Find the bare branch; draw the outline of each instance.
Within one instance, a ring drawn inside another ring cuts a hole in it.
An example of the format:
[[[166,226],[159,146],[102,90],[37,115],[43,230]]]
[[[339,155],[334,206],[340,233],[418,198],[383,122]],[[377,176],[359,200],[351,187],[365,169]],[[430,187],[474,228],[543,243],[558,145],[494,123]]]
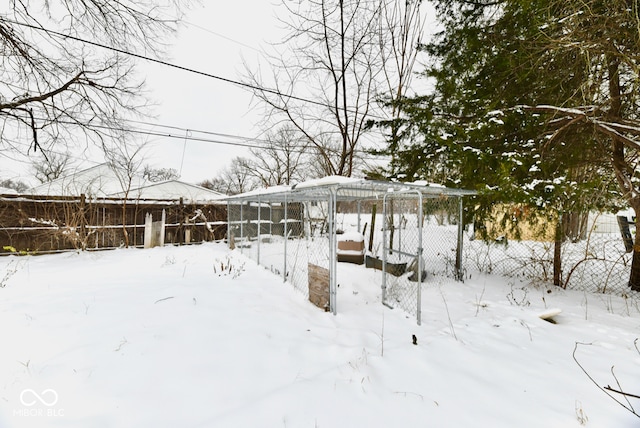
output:
[[[631,398],[640,399],[640,395],[636,395],[634,394],[628,393],[618,390],[614,389],[609,386],[605,386],[604,389],[608,391],[614,392]]]
[[[175,21],[163,18],[165,13],[179,13],[178,1],[187,2],[191,0],[165,0],[162,4],[150,1],[110,0],[51,0],[44,3],[41,8],[35,8],[31,1],[9,0],[9,6],[0,19],[0,129],[3,145],[14,148],[21,139],[22,128],[29,127],[33,136],[32,147],[48,150],[56,144],[74,145],[80,136],[97,144],[121,135],[121,131],[114,131],[108,128],[116,123],[122,131],[121,117],[141,113],[146,105],[142,90],[142,82],[133,80],[133,65],[132,59],[115,50],[98,49],[90,44],[89,40],[99,40],[108,45],[131,50],[143,49],[147,53],[161,55],[163,46],[161,36],[175,29]]]
[[[591,346],[591,343],[587,343],[575,342],[574,350],[573,351],[572,356],[574,360],[578,366],[594,385],[621,406],[638,417],[640,418],[640,415],[636,413],[632,407],[628,407],[624,403],[620,401],[607,391],[612,390],[608,387],[601,387],[595,380],[580,363],[577,358],[576,355],[579,345],[587,346]],[[620,392],[618,391],[612,391],[615,392]]]

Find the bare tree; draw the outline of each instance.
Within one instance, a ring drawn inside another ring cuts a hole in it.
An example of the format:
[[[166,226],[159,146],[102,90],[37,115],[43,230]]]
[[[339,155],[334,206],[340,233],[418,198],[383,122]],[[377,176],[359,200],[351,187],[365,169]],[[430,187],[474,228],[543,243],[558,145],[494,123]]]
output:
[[[309,172],[306,168],[308,155],[307,150],[308,143],[298,130],[290,126],[284,126],[272,134],[267,134],[265,146],[259,149],[255,148],[250,149],[252,156],[247,165],[253,175],[263,186],[288,185],[295,181],[301,181],[308,178]]]
[[[25,152],[29,149],[48,148],[58,144],[67,145],[83,136],[85,142],[94,141],[101,143],[120,136],[126,130],[121,119],[132,113],[139,113],[145,102],[141,95],[142,82],[133,79],[133,60],[120,52],[142,50],[148,55],[160,55],[162,35],[175,29],[175,22],[163,18],[164,12],[177,13],[179,0],[138,1],[126,0],[51,0],[37,3],[21,0],[10,0],[0,13],[0,139],[2,147]],[[31,142],[29,147],[22,145],[27,133]]]
[[[418,53],[418,49],[424,29],[424,22],[422,18],[422,0],[391,1],[383,0],[377,31],[381,55],[384,86],[381,87],[380,97],[388,108],[390,119],[389,128],[390,132],[389,139],[392,145],[398,144],[399,136],[399,120],[401,116],[401,103],[409,90],[414,72],[414,67]]]
[[[216,177],[211,179],[207,179],[197,184],[200,185],[199,186],[225,194],[228,194],[229,190],[227,183],[220,177]]]
[[[19,180],[9,179],[2,179],[4,180],[0,180],[0,188],[9,189],[15,190],[15,191],[19,193],[23,193],[24,192],[30,188],[30,186],[23,182]]]
[[[206,188],[220,192],[228,195],[232,195],[246,192],[254,189],[258,187],[259,183],[255,178],[250,162],[247,158],[239,157],[235,157],[231,162],[229,166],[220,172],[218,176],[212,179],[201,182],[200,185]]]
[[[288,30],[288,35],[276,53],[267,57],[272,74],[268,82],[258,73],[247,69],[248,82],[257,88],[274,88],[274,90],[256,89],[253,94],[266,107],[266,121],[288,123],[300,131],[314,148],[331,174],[350,176],[354,171],[354,158],[362,143],[362,137],[368,130],[368,122],[375,107],[376,88],[379,83],[381,69],[377,27],[379,22],[381,3],[376,1],[344,0],[314,0],[299,2],[283,0],[282,4],[289,16],[284,22]]]
[[[130,243],[129,234],[127,228],[127,203],[131,196],[131,192],[137,178],[140,174],[142,165],[144,160],[142,153],[145,144],[133,145],[135,144],[121,142],[120,144],[114,144],[108,147],[104,147],[105,157],[109,166],[112,170],[117,178],[122,190],[122,227],[124,239],[124,246],[129,247]]]
[[[32,159],[31,164],[32,169],[37,180],[41,183],[46,183],[64,176],[72,166],[71,156],[69,152],[55,152],[51,151],[46,156],[42,155],[37,158]]]
[[[158,182],[170,180],[175,180],[181,177],[176,169],[172,168],[154,168],[148,164],[144,166],[142,174],[144,178],[152,182]]]

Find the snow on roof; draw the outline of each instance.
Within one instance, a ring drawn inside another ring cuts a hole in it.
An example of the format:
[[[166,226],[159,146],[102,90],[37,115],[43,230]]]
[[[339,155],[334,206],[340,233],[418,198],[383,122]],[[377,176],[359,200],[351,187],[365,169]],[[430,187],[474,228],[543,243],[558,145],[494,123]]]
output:
[[[89,195],[93,197],[106,197],[123,191],[126,184],[122,183],[122,174],[118,174],[108,165],[105,163],[86,169],[77,171],[71,174],[40,185],[32,188],[31,193],[35,195],[66,196],[78,196],[82,194]],[[140,176],[133,176],[131,183],[131,188],[138,188],[147,184],[148,182]]]
[[[19,193],[14,189],[5,187],[1,187],[0,185],[0,194],[7,195],[16,195]]]
[[[195,185],[175,180],[153,183],[138,175],[133,175],[130,184],[127,176],[121,175],[106,163],[89,168],[77,171],[69,175],[32,188],[30,192],[35,195],[66,196],[77,196],[84,194],[93,197],[123,197],[128,193],[128,199],[156,199],[177,200],[182,198],[186,201],[215,201],[226,197],[226,195]],[[125,191],[129,186],[129,192]]]
[[[339,185],[352,184],[360,182],[362,180],[356,178],[332,175],[317,179],[308,180],[304,182],[299,183],[293,186],[292,189],[298,189],[316,187],[322,186]]]
[[[172,199],[174,200],[182,198],[186,201],[197,202],[207,202],[220,200],[227,197],[224,194],[199,186],[176,180],[168,180],[166,181],[154,183],[130,190],[129,195],[130,198],[146,199]],[[124,191],[110,196],[119,197],[124,196]]]
[[[256,196],[276,194],[286,192],[292,189],[292,186],[281,185],[273,186],[264,188],[260,188],[249,191],[241,194],[243,196]]]
[[[272,201],[278,200],[282,201],[287,200],[326,200],[328,194],[335,191],[338,200],[347,200],[370,199],[382,197],[386,194],[394,192],[405,192],[409,191],[418,192],[427,197],[452,196],[464,196],[477,194],[476,192],[467,190],[450,188],[432,183],[421,182],[411,183],[388,181],[380,181],[338,176],[328,176],[323,178],[310,180],[291,186],[280,186],[252,191],[236,195],[229,196],[226,200],[231,201],[255,201],[261,196],[269,196]]]

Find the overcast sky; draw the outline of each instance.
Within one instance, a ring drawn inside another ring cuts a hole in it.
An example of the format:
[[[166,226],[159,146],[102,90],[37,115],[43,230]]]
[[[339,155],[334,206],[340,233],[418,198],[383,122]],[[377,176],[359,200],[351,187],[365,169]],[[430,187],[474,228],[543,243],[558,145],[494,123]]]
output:
[[[138,73],[146,82],[148,94],[155,105],[151,112],[154,116],[144,122],[174,127],[175,129],[144,125],[140,127],[162,134],[170,133],[180,138],[166,138],[154,136],[140,137],[147,144],[144,163],[159,168],[173,168],[180,171],[182,181],[196,183],[216,176],[235,156],[248,154],[247,149],[209,142],[185,141],[184,135],[222,141],[238,142],[242,140],[210,134],[202,134],[194,131],[249,137],[259,136],[261,130],[253,126],[260,120],[255,108],[251,108],[252,95],[249,91],[231,83],[169,67],[139,60]],[[187,11],[178,33],[167,40],[169,44],[167,62],[231,80],[240,80],[243,69],[243,58],[250,64],[256,64],[261,48],[277,39],[279,32],[273,4],[267,0],[254,0],[238,2],[203,0],[202,4]],[[0,158],[0,179],[20,180],[30,185],[38,184],[29,165],[34,153],[12,153]],[[75,168],[84,169],[105,161],[97,149],[89,160],[81,161],[79,153],[72,153]]]
[[[270,1],[255,0],[238,2],[207,1],[189,12],[174,44],[170,51],[170,62],[210,74],[239,81],[243,70],[243,59],[249,63],[255,65],[261,48],[278,37],[278,25],[275,15],[275,9]],[[215,140],[240,142],[231,138],[214,135],[207,135],[181,130],[186,129],[246,137],[258,136],[261,130],[254,126],[259,119],[258,108],[252,108],[251,93],[247,90],[227,82],[159,65],[145,64],[140,68],[146,73],[146,79],[153,99],[157,105],[153,122],[183,128],[171,132],[180,136],[188,135]],[[150,147],[148,160],[156,166],[181,170],[183,180],[191,182],[212,178],[235,156],[247,154],[247,150],[229,145],[172,138],[149,137]],[[157,128],[162,133],[170,130]]]
[[[194,73],[140,60],[138,68],[141,77],[145,79],[150,97],[155,105],[151,113],[155,116],[144,121],[162,126],[140,125],[143,129],[162,134],[171,133],[173,137],[146,136],[141,139],[147,143],[144,163],[157,168],[173,168],[180,172],[182,181],[196,183],[216,176],[228,165],[234,156],[248,156],[248,149],[228,144],[218,144],[211,141],[185,140],[184,136],[235,143],[252,144],[251,138],[263,136],[264,129],[257,126],[261,118],[261,106],[252,104],[252,95],[249,90],[228,82]],[[241,80],[244,69],[243,60],[256,69],[261,50],[282,39],[283,31],[276,17],[277,8],[271,0],[252,0],[239,2],[203,0],[200,5],[188,10],[176,37],[169,40],[167,62],[231,80]],[[23,163],[11,163],[5,158],[0,158],[0,179],[18,179],[33,185],[38,184],[28,166],[29,158],[22,154],[15,154]],[[104,161],[103,157],[95,156],[86,162],[75,161],[75,166],[82,169]],[[247,137],[246,141],[228,136]]]

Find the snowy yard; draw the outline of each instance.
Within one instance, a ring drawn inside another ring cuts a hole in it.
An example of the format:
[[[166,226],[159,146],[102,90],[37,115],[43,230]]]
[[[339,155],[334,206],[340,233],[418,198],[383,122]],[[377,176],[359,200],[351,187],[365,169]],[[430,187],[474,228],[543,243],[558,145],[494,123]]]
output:
[[[197,246],[0,258],[0,428],[37,427],[443,427],[638,427],[639,419],[600,391],[578,364],[601,385],[640,395],[640,353],[633,342],[640,336],[640,310],[638,300],[570,291],[493,276],[473,276],[464,283],[430,276],[423,290],[422,327],[400,309],[390,309],[380,304],[380,273],[357,265],[339,263],[338,316],[320,311],[288,283],[222,244],[205,244]],[[539,315],[554,307],[562,310],[553,323],[542,320]],[[628,400],[640,412],[640,399]]]

